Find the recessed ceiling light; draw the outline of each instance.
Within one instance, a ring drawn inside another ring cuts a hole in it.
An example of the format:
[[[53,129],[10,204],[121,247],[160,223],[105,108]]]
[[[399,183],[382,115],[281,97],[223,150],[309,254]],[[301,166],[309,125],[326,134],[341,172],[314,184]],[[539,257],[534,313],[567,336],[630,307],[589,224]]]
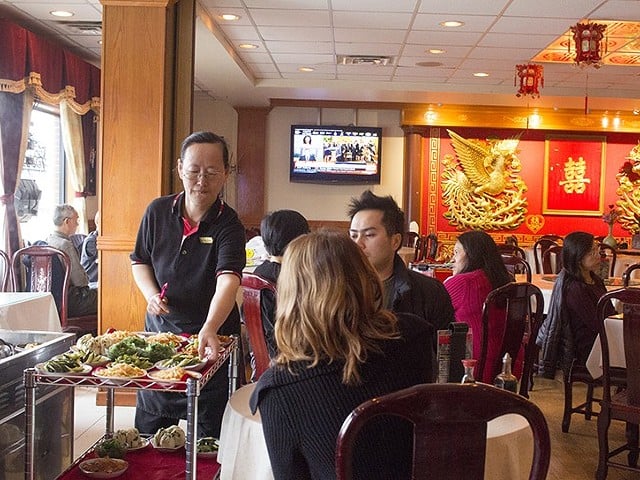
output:
[[[311,72],[315,71],[315,69],[311,67],[301,67],[297,69],[301,72]]]
[[[240,43],[239,48],[244,49],[249,49],[247,50],[255,49],[259,48],[259,46],[254,44],[241,44]]]
[[[219,17],[222,19],[226,21],[235,21],[240,19],[240,16],[233,14],[223,14]]]
[[[472,76],[479,77],[488,77],[489,75],[488,73],[484,72],[477,72],[472,74],[474,75]]]
[[[52,16],[61,17],[71,17],[75,14],[73,12],[61,10],[55,10],[49,12]]]
[[[440,25],[444,27],[453,28],[460,27],[464,25],[464,22],[458,21],[442,21],[444,22],[440,22]]]
[[[428,52],[432,54],[441,54],[445,53],[445,50],[443,49],[429,49]]]

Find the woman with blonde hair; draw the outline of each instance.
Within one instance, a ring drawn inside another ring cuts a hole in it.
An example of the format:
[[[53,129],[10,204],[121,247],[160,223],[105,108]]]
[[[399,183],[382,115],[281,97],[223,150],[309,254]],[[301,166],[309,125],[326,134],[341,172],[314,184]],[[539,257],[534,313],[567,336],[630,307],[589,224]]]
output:
[[[433,377],[433,328],[424,319],[408,314],[396,314],[384,309],[383,287],[376,272],[358,246],[345,235],[336,232],[320,231],[299,237],[291,242],[285,252],[279,278],[275,335],[279,352],[272,367],[261,376],[251,400],[252,410],[260,409],[265,437],[275,479],[335,479],[334,462],[336,437],[343,421],[354,408],[368,399],[421,383],[428,383]],[[409,474],[411,455],[411,428],[398,420],[383,419],[362,435],[356,462],[357,478],[399,478]]]

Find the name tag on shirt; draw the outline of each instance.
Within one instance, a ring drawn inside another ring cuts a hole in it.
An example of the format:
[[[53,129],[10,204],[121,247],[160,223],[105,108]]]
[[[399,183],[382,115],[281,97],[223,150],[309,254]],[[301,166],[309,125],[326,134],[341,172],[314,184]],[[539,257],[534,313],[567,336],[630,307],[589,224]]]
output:
[[[211,237],[200,237],[200,243],[203,244],[213,244],[213,238]]]

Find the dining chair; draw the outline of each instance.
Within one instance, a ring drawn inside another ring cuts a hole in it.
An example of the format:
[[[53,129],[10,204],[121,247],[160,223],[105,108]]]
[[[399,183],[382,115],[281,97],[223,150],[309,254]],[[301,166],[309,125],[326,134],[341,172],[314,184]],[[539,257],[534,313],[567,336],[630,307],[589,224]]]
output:
[[[80,257],[82,252],[82,246],[84,241],[87,236],[86,234],[81,233],[77,233],[69,236],[69,238],[72,243],[78,252],[78,256]]]
[[[535,341],[542,321],[544,308],[544,297],[539,288],[529,282],[512,282],[490,292],[484,302],[482,316],[482,344],[481,351],[477,358],[476,379],[488,378],[492,379],[502,371],[502,359],[505,353],[509,353],[514,363],[518,356],[520,350],[524,345],[524,357],[522,374],[518,393],[527,398],[534,364],[538,350]],[[488,359],[490,336],[493,341],[501,335],[499,355],[492,359]]]
[[[631,280],[631,275],[633,271],[640,269],[640,263],[636,263],[628,266],[622,275],[623,287],[629,287]]]
[[[562,237],[558,235],[550,234],[541,236],[533,245],[533,250],[536,273],[538,274],[543,273],[542,266],[542,258],[544,253],[549,247],[561,245],[562,241]]]
[[[262,295],[268,293],[273,296],[275,306],[276,290],[276,286],[272,283],[256,274],[247,273],[243,273],[241,284],[243,304],[242,306],[243,320],[246,327],[249,339],[250,348],[253,354],[253,371],[252,379],[256,381],[270,366],[270,360],[269,351],[264,331],[261,303]]]
[[[561,271],[563,267],[562,256],[562,246],[556,245],[555,246],[551,246],[545,250],[542,256],[542,274],[557,274]]]
[[[607,259],[609,263],[608,276],[613,278],[615,275],[615,267],[616,263],[617,255],[616,249],[604,243],[600,243],[599,247],[601,258]]]
[[[503,262],[508,272],[512,275],[517,275],[522,274],[526,275],[526,281],[531,283],[532,279],[532,275],[531,268],[529,264],[525,259],[520,256],[502,253],[501,256]]]
[[[417,232],[408,231],[404,233],[403,240],[403,245],[407,247],[414,248],[420,236]]]
[[[609,466],[640,472],[638,465],[639,447],[640,403],[640,340],[640,288],[629,287],[608,292],[601,297],[598,303],[597,316],[600,327],[599,335],[602,355],[602,379],[603,391],[600,414],[598,420],[599,460],[595,479],[602,480],[606,479]],[[610,364],[609,343],[605,326],[606,308],[609,301],[615,299],[623,303],[623,342],[626,365],[626,389],[616,389],[612,395],[612,387],[616,386],[612,379],[612,368]],[[626,443],[610,450],[608,433],[612,419],[626,422]],[[615,457],[627,451],[627,462],[625,463]]]
[[[520,258],[526,261],[526,254],[524,250],[516,245],[508,244],[501,244],[497,245],[499,253],[502,255],[512,255]]]
[[[69,318],[67,308],[67,298],[70,281],[71,261],[66,253],[49,245],[32,245],[17,250],[12,257],[11,266],[12,277],[15,291],[50,292],[54,298],[60,319],[60,323],[63,331],[69,333],[75,333],[78,337],[88,333],[97,334],[97,314]]]
[[[11,284],[10,280],[11,266],[9,257],[6,252],[0,249],[0,256],[2,267],[2,274],[0,277],[1,284],[0,285],[0,292],[6,292],[11,290],[10,285]]]
[[[489,385],[477,383],[473,384],[421,384],[369,400],[354,409],[344,422],[338,435],[336,446],[336,480],[349,480],[353,478],[354,448],[359,440],[361,429],[380,416],[396,416],[413,424],[413,445],[412,478],[417,480],[430,479],[446,480],[463,478],[473,480],[484,478],[488,422],[507,413],[515,413],[525,418],[533,432],[533,458],[529,476],[530,480],[546,479],[550,461],[550,439],[548,427],[543,414],[536,405],[522,397]]]

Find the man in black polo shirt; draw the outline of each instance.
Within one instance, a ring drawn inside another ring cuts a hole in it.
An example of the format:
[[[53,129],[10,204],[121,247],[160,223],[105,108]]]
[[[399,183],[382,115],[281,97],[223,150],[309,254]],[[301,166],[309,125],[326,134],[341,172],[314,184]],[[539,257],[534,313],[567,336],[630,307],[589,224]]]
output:
[[[219,195],[229,174],[229,154],[225,139],[210,132],[195,132],[183,141],[177,171],[183,183],[184,192],[155,199],[148,207],[141,222],[134,251],[131,255],[133,277],[148,303],[144,330],[149,331],[198,334],[200,356],[216,357],[219,348],[218,333],[228,335],[240,332],[240,320],[235,300],[245,262],[245,242],[244,229],[235,211],[223,202]],[[154,433],[161,427],[177,424],[179,419],[186,418],[186,397],[180,394],[139,391],[136,414],[136,427],[143,433]],[[199,397],[198,435],[219,437],[220,425],[227,398],[228,380],[227,368],[223,366],[207,384]]]

